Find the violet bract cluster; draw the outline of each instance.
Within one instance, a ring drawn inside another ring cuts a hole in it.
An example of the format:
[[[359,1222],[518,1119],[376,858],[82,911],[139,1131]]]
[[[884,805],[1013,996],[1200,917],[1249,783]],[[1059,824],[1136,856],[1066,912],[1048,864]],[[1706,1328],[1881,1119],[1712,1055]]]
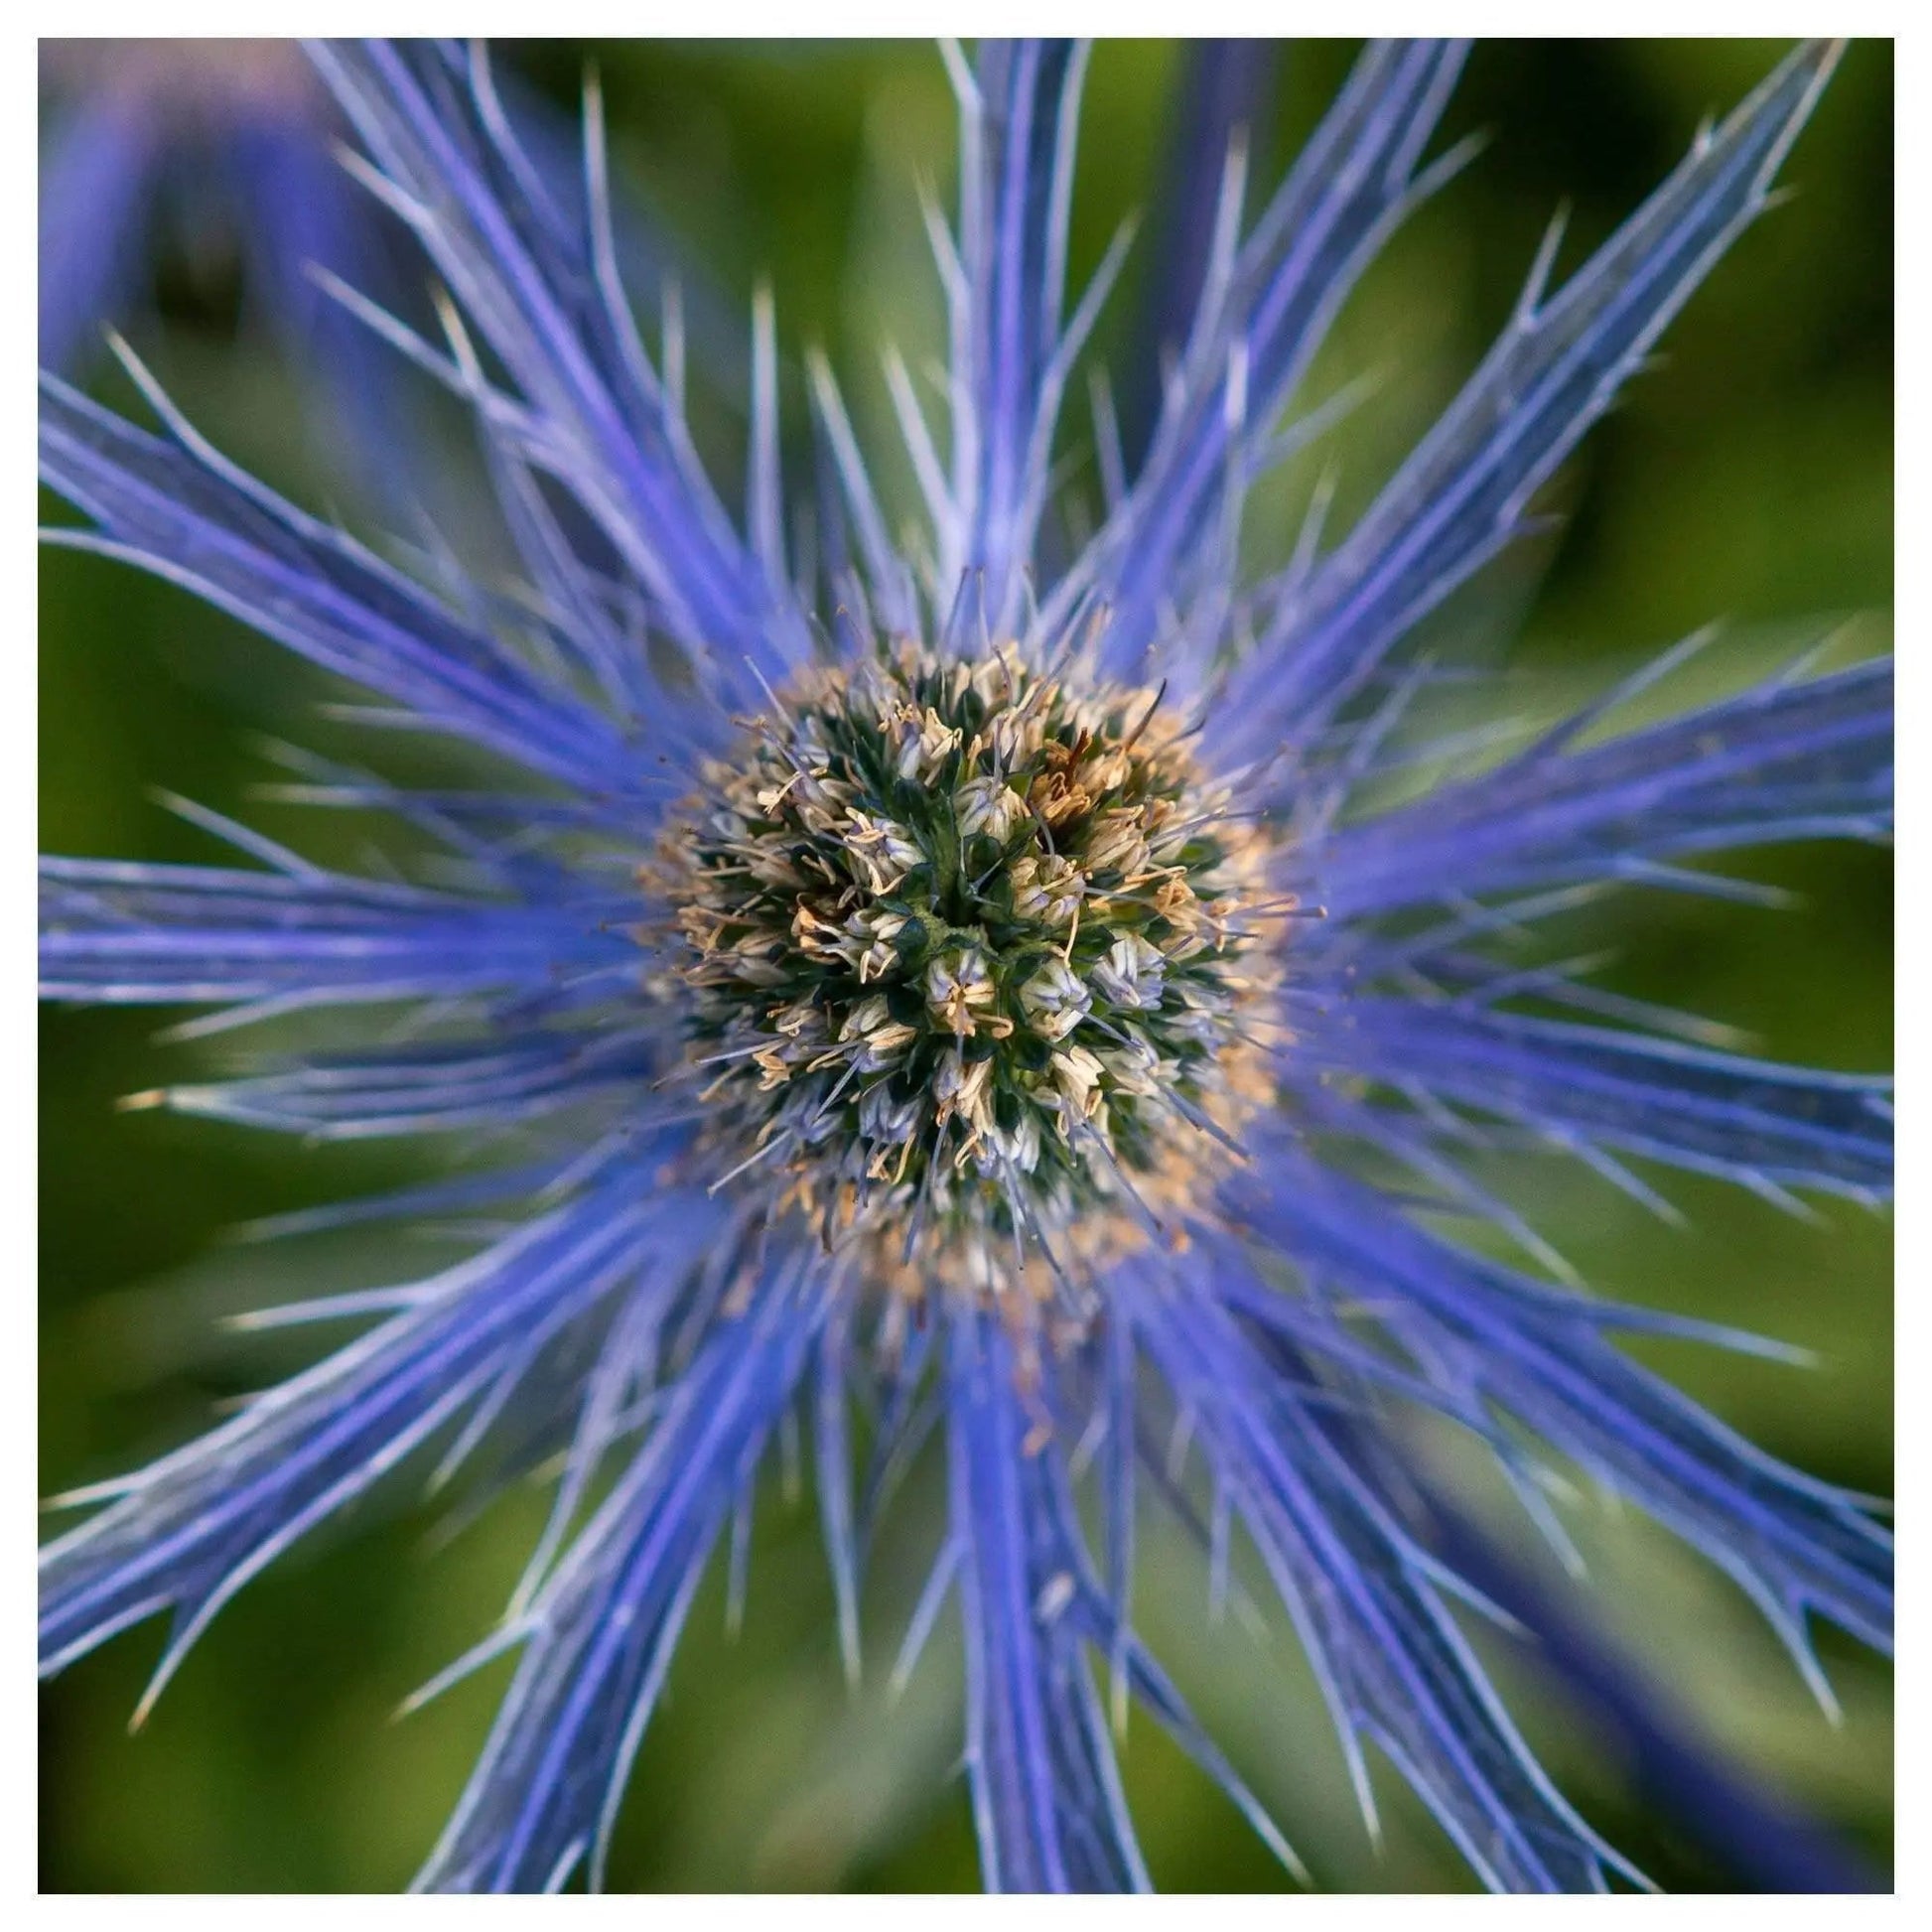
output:
[[[1414,1418],[1445,1420],[1493,1456],[1540,1532],[1563,1538],[1546,1474],[1580,1470],[1686,1539],[1747,1591],[1820,1691],[1812,1619],[1889,1644],[1891,1544],[1868,1504],[1767,1458],[1632,1359],[1627,1335],[1737,1339],[1572,1285],[1498,1174],[1498,1154],[1557,1150],[1647,1195],[1631,1161],[1721,1176],[1780,1201],[1811,1189],[1876,1202],[1891,1183],[1889,1085],[1722,1053],[1559,966],[1524,968],[1521,933],[1608,889],[1718,891],[1711,856],[1793,839],[1879,839],[1890,826],[1890,664],[1793,673],[1658,725],[1620,724],[1628,687],[1527,745],[1413,760],[1438,691],[1417,624],[1530,527],[1537,494],[1766,198],[1836,56],[1796,50],[1561,287],[1545,251],[1501,340],[1352,527],[1241,572],[1243,499],[1309,422],[1303,378],[1339,307],[1390,231],[1464,159],[1431,146],[1465,51],[1455,44],[1371,45],[1283,183],[1254,195],[1225,128],[1192,309],[1139,460],[1064,410],[1125,244],[1076,292],[1065,269],[1083,49],[1050,43],[944,51],[961,115],[958,213],[931,221],[950,349],[935,396],[890,364],[920,515],[896,530],[829,367],[809,363],[818,463],[809,518],[781,453],[775,305],[755,306],[744,503],[726,503],[687,429],[676,348],[646,346],[619,276],[596,96],[588,101],[582,201],[559,203],[517,143],[482,52],[423,42],[312,49],[360,153],[353,171],[421,244],[446,323],[432,342],[365,300],[353,312],[472,410],[516,559],[490,582],[404,570],[234,469],[147,385],[155,432],[43,378],[42,471],[87,522],[53,535],[183,585],[365,695],[374,722],[453,745],[475,776],[433,791],[330,769],[309,795],[392,814],[422,855],[409,880],[328,871],[237,826],[232,867],[45,861],[43,985],[52,1000],[207,1007],[225,1023],[328,1011],[324,1046],[153,1101],[298,1136],[472,1136],[467,1172],[342,1214],[486,1226],[457,1266],[283,1316],[363,1315],[356,1338],[160,1461],[87,1493],[94,1510],[42,1553],[44,1672],[152,1616],[169,1623],[152,1699],[235,1590],[401,1462],[501,1480],[550,1466],[555,1507],[499,1631],[440,1682],[512,1649],[516,1673],[423,1886],[519,1891],[599,1878],[622,1791],[701,1578],[741,1550],[753,1488],[780,1431],[804,1417],[845,1655],[858,1666],[864,1554],[906,1459],[943,1457],[947,1511],[904,1660],[954,1605],[965,1642],[963,1756],[989,1888],[1145,1887],[1116,1743],[1130,1704],[1170,1731],[1297,1870],[1298,1860],[1135,1630],[1136,1526],[1159,1510],[1281,1601],[1312,1663],[1365,1797],[1375,1745],[1492,1888],[1585,1889],[1638,1877],[1567,1804],[1516,1731],[1462,1627],[1484,1604],[1447,1558]],[[1091,449],[1096,513],[1065,515],[1071,447]]]

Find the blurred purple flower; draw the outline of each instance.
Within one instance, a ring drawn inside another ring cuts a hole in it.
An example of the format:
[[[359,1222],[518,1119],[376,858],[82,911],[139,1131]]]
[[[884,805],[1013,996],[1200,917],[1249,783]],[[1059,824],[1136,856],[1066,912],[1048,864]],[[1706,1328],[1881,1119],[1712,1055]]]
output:
[[[43,366],[65,373],[98,354],[106,326],[124,324],[148,295],[164,245],[193,264],[239,265],[246,302],[322,391],[318,419],[345,456],[377,451],[394,434],[395,364],[320,286],[317,270],[394,299],[376,212],[331,151],[345,126],[297,42],[282,40],[102,40],[42,42],[42,81],[48,104],[40,203],[40,355]]]

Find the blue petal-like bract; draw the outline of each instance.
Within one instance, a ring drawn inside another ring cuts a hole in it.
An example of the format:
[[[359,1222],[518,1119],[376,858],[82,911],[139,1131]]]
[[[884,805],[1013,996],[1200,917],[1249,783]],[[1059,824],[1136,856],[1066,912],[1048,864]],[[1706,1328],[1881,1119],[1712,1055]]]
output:
[[[1332,1045],[1336,1067],[1514,1119],[1561,1146],[1587,1140],[1735,1179],[1814,1185],[1850,1192],[1881,1193],[1890,1185],[1891,1138],[1887,1081],[1775,1066],[1673,1041],[1510,1014],[1369,996],[1353,1002]]]
[[[304,1005],[504,991],[533,997],[559,995],[572,982],[634,969],[634,950],[599,919],[619,909],[606,899],[576,907],[484,899],[310,871],[292,874],[50,859],[42,867],[43,997],[120,1004],[270,1001]]]
[[[40,221],[39,355],[42,366],[59,370],[75,358],[87,333],[116,314],[133,275],[135,251],[153,188],[153,131],[114,102],[81,111],[58,134],[43,161]]]
[[[1041,455],[1050,447],[1051,402],[1041,388],[1061,331],[1059,313],[1071,190],[1072,132],[1084,54],[1067,43],[992,43],[982,55],[974,87],[978,125],[968,151],[963,197],[961,264],[972,296],[968,354],[975,439],[957,454],[971,467],[959,480],[961,498],[976,505],[966,556],[967,567],[986,571],[986,616],[996,630],[1012,626],[1018,568],[1030,554],[1043,502]]]
[[[1272,1164],[1268,1195],[1249,1190],[1234,1206],[1254,1231],[1305,1268],[1353,1293],[1377,1298],[1394,1341],[1435,1363],[1446,1394],[1479,1393],[1668,1523],[1734,1575],[1773,1618],[1785,1638],[1803,1649],[1803,1615],[1816,1609],[1875,1645],[1890,1642],[1890,1540],[1855,1498],[1774,1462],[1618,1350],[1605,1335],[1617,1312],[1583,1297],[1542,1286],[1454,1248],[1413,1224],[1376,1215],[1375,1193],[1284,1148]]]
[[[1027,1453],[1028,1423],[1015,1388],[1012,1352],[990,1324],[967,1320],[956,1331],[949,1374],[950,1453],[955,1534],[961,1538],[968,1676],[967,1765],[973,1784],[984,1876],[989,1889],[1028,1891],[1146,1889],[1148,1881],[1126,1813],[1105,1721],[1074,1624],[1066,1618],[1076,1581],[1057,1559],[1035,1494],[1037,1448]]]
[[[1214,492],[1245,486],[1249,445],[1269,431],[1358,274],[1418,193],[1416,169],[1458,71],[1465,49],[1454,43],[1375,44],[1364,55],[1341,95],[1237,256],[1204,282],[1177,382],[1169,390],[1141,478],[1096,546],[1088,566],[1112,613],[1103,651],[1111,669],[1132,670],[1157,632],[1162,603],[1172,600],[1186,546],[1197,538]]]
[[[1767,203],[1770,182],[1837,61],[1837,49],[1815,45],[1798,50],[1724,124],[1701,140],[1681,168],[1594,257],[1546,303],[1541,285],[1550,261],[1542,259],[1504,338],[1344,542],[1290,592],[1256,654],[1221,693],[1216,736],[1231,759],[1271,751],[1291,732],[1302,738],[1365,681],[1391,646],[1449,591],[1520,532],[1531,496],[1603,411],[1725,249]]]
[[[413,583],[342,534],[307,516],[225,463],[175,423],[172,443],[137,432],[59,382],[44,381],[41,424],[42,476],[90,516],[101,534],[89,542],[193,591],[319,664],[404,705],[425,728],[454,732],[545,775],[568,778],[593,768],[618,784],[626,759],[615,730],[554,683],[547,684],[492,637],[460,622]]]
[[[1133,1299],[1133,1318],[1154,1358],[1202,1433],[1204,1447],[1292,1613],[1346,1735],[1371,1735],[1390,1753],[1488,1883],[1506,1889],[1599,1888],[1614,1860],[1557,1795],[1513,1729],[1425,1568],[1388,1512],[1347,1465],[1308,1405],[1311,1396],[1272,1371],[1226,1311],[1207,1298],[1175,1300],[1157,1294]]]
[[[574,225],[552,201],[500,113],[479,56],[429,43],[319,44],[315,57],[381,171],[392,204],[414,229],[481,339],[500,358],[518,388],[517,405],[490,412],[498,435],[571,490],[659,605],[674,635],[736,673],[746,659],[780,677],[801,659],[805,629],[782,585],[772,583],[733,528],[702,471],[674,395],[648,361],[620,290],[607,201],[597,196]]]
[[[1186,44],[1186,69],[1175,105],[1176,123],[1156,209],[1161,226],[1156,248],[1167,270],[1142,315],[1143,335],[1121,398],[1123,475],[1139,471],[1160,406],[1164,360],[1180,355],[1210,268],[1216,215],[1227,177],[1231,151],[1262,141],[1269,121],[1279,51],[1275,43],[1257,40],[1204,40]]]
[[[1642,1334],[1746,1343],[1674,1308],[1592,1300],[1549,1243],[1508,1155],[1566,1156],[1670,1210],[1630,1163],[1721,1177],[1793,1209],[1800,1189],[1879,1204],[1892,1184],[1889,1084],[1747,1057],[1708,1025],[1640,1004],[1526,943],[1540,920],[1629,886],[1745,894],[1711,862],[1778,841],[1883,839],[1892,819],[1890,663],[1789,673],[1655,723],[1605,729],[1689,644],[1519,750],[1447,737],[1415,623],[1528,526],[1533,499],[1768,197],[1837,53],[1797,49],[1556,295],[1548,248],[1502,340],[1351,530],[1242,581],[1247,489],[1320,410],[1291,421],[1310,362],[1385,237],[1467,154],[1429,152],[1467,49],[1449,41],[1373,43],[1285,180],[1247,221],[1246,86],[1206,85],[1180,173],[1169,302],[1142,338],[1173,352],[1128,455],[1099,399],[1100,516],[1066,500],[1065,400],[1127,242],[1076,292],[1065,277],[1084,47],[1026,41],[943,51],[962,118],[958,221],[930,215],[950,327],[942,445],[901,361],[887,367],[925,520],[910,540],[824,360],[812,362],[817,495],[786,493],[775,305],[754,308],[742,528],[687,423],[676,304],[651,348],[630,310],[595,89],[573,181],[512,122],[481,48],[372,41],[311,50],[360,147],[350,170],[414,237],[443,312],[438,345],[361,287],[344,192],[302,148],[259,146],[261,205],[314,189],[285,241],[334,272],[332,326],[436,377],[474,415],[503,553],[471,579],[448,543],[417,573],[283,498],[205,444],[129,354],[159,434],[43,375],[42,475],[84,520],[51,535],[188,590],[370,701],[349,719],[433,736],[459,772],[432,791],[289,752],[294,800],[392,820],[409,856],[366,873],[330,869],[195,805],[177,806],[248,863],[42,862],[42,991],[62,1003],[203,1007],[185,1033],[301,1015],[277,1054],[134,1100],[311,1139],[435,1135],[460,1172],[286,1218],[260,1234],[456,1217],[472,1252],[428,1279],[263,1310],[259,1324],[376,1317],[354,1340],[150,1467],[68,1498],[101,1506],[42,1551],[43,1672],[157,1614],[174,1621],[150,1699],[236,1588],[418,1452],[483,1495],[545,1471],[556,1499],[500,1626],[421,1695],[513,1648],[520,1663],[423,1887],[523,1891],[599,1882],[625,1781],[720,1540],[735,1614],[765,1451],[807,1419],[845,1669],[861,1674],[865,1556],[912,1458],[944,1458],[946,1519],[900,1666],[958,1609],[964,1652],[963,1759],[986,1884],[1001,1891],[1147,1888],[1120,1766],[1129,1704],[1151,1715],[1300,1877],[1301,1864],[1133,1626],[1136,1564],[1155,1503],[1205,1544],[1214,1602],[1265,1577],[1308,1648],[1367,1809],[1373,1742],[1490,1887],[1549,1891],[1642,1881],[1563,1798],[1512,1723],[1459,1618],[1495,1608],[1443,1532],[1425,1446],[1450,1432],[1492,1459],[1537,1532],[1568,1554],[1562,1475],[1579,1470],[1665,1526],[1750,1596],[1825,1700],[1811,1619],[1889,1646],[1892,1546],[1871,1504],[1765,1455],[1625,1350]],[[148,190],[125,128],[71,126],[43,205],[120,235]],[[1051,771],[961,774],[1052,714]],[[108,280],[43,284],[48,346]],[[1025,890],[1064,924],[999,957]],[[1149,804],[1146,732],[1188,772]],[[311,302],[284,250],[262,272],[291,310]],[[778,931],[749,913],[736,880],[784,898]],[[1083,679],[1121,686],[1074,715],[1053,710]],[[1192,886],[1258,853],[1226,898]],[[911,664],[918,702],[868,686]]]
[[[468,1790],[419,1884],[448,1890],[531,1890],[559,1888],[587,1856],[600,1862],[624,1772],[639,1743],[695,1587],[741,1482],[756,1462],[796,1385],[821,1309],[802,1302],[794,1269],[760,1289],[749,1310],[720,1321],[677,1385],[644,1448],[523,1620],[524,1657]]]
[[[1490,771],[1438,787],[1427,798],[1345,828],[1323,843],[1321,897],[1335,917],[1351,919],[1439,900],[1447,893],[1493,893],[1592,881],[1671,879],[1664,861],[1802,838],[1875,838],[1889,830],[1892,800],[1892,683],[1890,662],[1879,660],[1800,683],[1778,682],[1580,752],[1556,736]]]
[[[501,1397],[560,1329],[646,1269],[657,1268],[672,1293],[680,1284],[630,1178],[532,1223],[496,1248],[413,1290],[415,1305],[303,1376],[261,1395],[222,1429],[126,1480],[110,1506],[43,1552],[42,1668],[55,1670],[116,1630],[170,1607],[177,1622],[161,1672],[165,1678],[208,1618],[243,1582],[468,1405]]]

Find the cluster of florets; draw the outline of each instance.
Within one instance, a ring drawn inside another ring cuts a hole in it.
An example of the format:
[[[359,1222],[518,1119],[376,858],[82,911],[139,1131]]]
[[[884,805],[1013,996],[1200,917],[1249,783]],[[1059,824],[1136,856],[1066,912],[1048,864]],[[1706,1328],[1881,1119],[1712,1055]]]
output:
[[[733,762],[714,764],[650,875],[681,930],[691,1052],[723,1184],[752,1168],[785,1171],[784,1200],[815,1220],[828,1246],[875,1239],[874,1271],[906,1293],[938,1286],[996,1294],[1055,1276],[1152,1235],[1180,1238],[1174,1209],[1196,1199],[1270,1086],[1265,1069],[1275,979],[1254,945],[1269,910],[1265,836],[1231,817],[1226,793],[1204,783],[1159,694],[1034,671],[1012,649],[966,664],[908,645],[848,671],[817,670],[755,721]]]

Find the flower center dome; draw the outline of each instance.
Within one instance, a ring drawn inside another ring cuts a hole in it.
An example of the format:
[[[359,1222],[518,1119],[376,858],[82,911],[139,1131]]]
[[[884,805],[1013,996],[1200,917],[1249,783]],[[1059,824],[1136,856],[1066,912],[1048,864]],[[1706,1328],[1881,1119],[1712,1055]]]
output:
[[[651,869],[681,931],[690,1045],[720,1185],[764,1173],[832,1247],[861,1242],[885,1284],[916,1296],[935,1286],[992,1294],[1076,1287],[1095,1264],[1151,1238],[1181,1239],[1173,1210],[1193,1202],[1225,1164],[1242,1123],[1272,1095],[1266,1055],[1275,1003],[1268,833],[1233,817],[1226,788],[1204,779],[1158,692],[1031,669],[1013,647],[968,664],[907,644],[851,669],[812,671],[754,721],[729,759],[708,765]]]

